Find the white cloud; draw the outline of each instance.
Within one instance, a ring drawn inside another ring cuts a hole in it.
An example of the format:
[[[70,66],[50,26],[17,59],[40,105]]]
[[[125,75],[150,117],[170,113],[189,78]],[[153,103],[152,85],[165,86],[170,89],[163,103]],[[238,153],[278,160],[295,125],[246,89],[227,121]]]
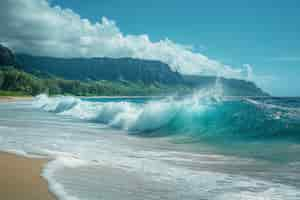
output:
[[[0,35],[0,42],[4,43],[16,51],[36,55],[42,55],[60,57],[130,57],[144,59],[160,60],[170,65],[172,69],[187,74],[198,74],[215,75],[238,78],[242,78],[243,69],[236,69],[209,58],[199,53],[192,52],[191,47],[178,44],[168,39],[161,40],[157,42],[151,41],[147,35],[125,35],[120,31],[115,22],[104,17],[98,23],[92,23],[88,20],[82,18],[70,9],[63,9],[57,5],[53,7],[45,0],[1,0],[0,5],[0,22],[1,26]]]
[[[241,71],[243,74],[242,76],[248,81],[252,81],[259,85],[261,88],[266,90],[266,89],[271,87],[274,81],[278,81],[278,77],[267,75],[262,75],[256,74],[253,72],[253,68],[252,65],[248,64],[243,64],[244,69]]]

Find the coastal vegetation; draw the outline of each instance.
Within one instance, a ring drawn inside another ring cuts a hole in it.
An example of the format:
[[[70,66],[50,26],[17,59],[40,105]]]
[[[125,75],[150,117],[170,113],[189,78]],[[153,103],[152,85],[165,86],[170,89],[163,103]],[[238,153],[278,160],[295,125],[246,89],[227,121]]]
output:
[[[167,64],[158,61],[154,61],[128,58],[63,58],[43,57],[20,54],[15,54],[9,49],[0,45],[0,95],[36,95],[42,93],[46,93],[50,95],[65,95],[88,96],[140,96],[177,94],[184,95],[198,89],[215,87],[217,82],[221,85],[225,95],[236,96],[265,96],[266,94],[252,82],[235,79],[218,78],[214,76],[184,75],[172,70]]]
[[[31,95],[33,96],[42,93],[47,93],[50,95],[58,95],[60,94],[65,95],[88,96],[115,96],[119,95],[126,96],[132,96],[155,95],[177,92],[189,92],[191,89],[183,85],[169,86],[157,83],[158,84],[144,84],[143,82],[117,81],[110,81],[104,80],[94,81],[90,81],[68,80],[56,77],[51,77],[43,78],[30,73],[25,72],[10,66],[11,67],[0,67],[0,96],[14,96]]]

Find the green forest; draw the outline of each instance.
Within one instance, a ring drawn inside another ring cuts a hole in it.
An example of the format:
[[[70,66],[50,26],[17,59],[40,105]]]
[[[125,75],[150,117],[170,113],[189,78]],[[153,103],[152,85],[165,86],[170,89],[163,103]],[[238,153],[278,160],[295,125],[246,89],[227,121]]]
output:
[[[97,81],[90,81],[68,80],[51,76],[46,77],[43,75],[28,73],[10,66],[0,66],[0,96],[17,96],[28,95],[33,96],[42,93],[46,93],[50,95],[56,95],[60,94],[65,95],[88,96],[134,96],[153,95],[157,95],[178,92],[187,92],[191,90],[190,88],[182,85],[170,86],[157,83],[158,84],[145,84],[142,82],[118,81],[109,81],[105,80]]]

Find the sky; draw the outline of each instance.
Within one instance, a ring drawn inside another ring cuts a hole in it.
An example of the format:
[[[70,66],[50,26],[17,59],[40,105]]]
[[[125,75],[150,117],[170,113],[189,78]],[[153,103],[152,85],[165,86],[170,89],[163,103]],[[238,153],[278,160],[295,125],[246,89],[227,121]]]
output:
[[[0,22],[3,27],[0,31],[0,41],[16,51],[38,55],[44,55],[62,57],[95,57],[99,56],[118,57],[129,57],[159,60],[170,65],[172,69],[187,74],[194,74],[217,75],[232,78],[240,78],[256,82],[259,87],[276,96],[300,96],[300,1],[296,0],[247,0],[229,0],[225,1],[215,0],[204,1],[200,0],[153,0],[149,1],[137,0],[48,0],[0,0]]]

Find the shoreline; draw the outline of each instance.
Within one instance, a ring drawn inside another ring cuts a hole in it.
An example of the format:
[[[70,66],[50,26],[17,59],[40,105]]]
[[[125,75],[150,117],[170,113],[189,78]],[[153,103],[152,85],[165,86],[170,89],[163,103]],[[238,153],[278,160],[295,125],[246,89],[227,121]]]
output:
[[[57,200],[54,194],[51,193],[49,189],[47,180],[42,177],[42,173],[44,166],[51,160],[43,158],[30,158],[10,152],[0,151],[0,189],[1,199],[14,200]],[[19,101],[32,100],[32,97],[0,96],[0,103],[8,103],[15,102]]]
[[[78,96],[70,95],[70,96],[79,98],[90,99],[95,99],[99,98],[108,99],[112,99],[125,98],[130,99],[147,98],[158,98],[169,97],[167,96]],[[35,97],[31,96],[0,96],[0,102],[9,102],[18,101],[27,100],[31,100]],[[62,95],[55,95],[53,96],[49,96],[52,97],[58,97]]]
[[[34,98],[30,96],[23,96],[25,97],[21,96],[22,97],[14,96],[0,96],[0,102],[13,102],[20,101],[31,100]]]
[[[1,151],[0,154],[0,189],[1,199],[18,200],[56,200],[55,195],[50,192],[47,181],[41,175],[42,171],[44,167],[49,161],[49,159],[34,158],[30,158],[18,155],[11,153]]]
[[[122,98],[127,99],[139,99],[143,98],[150,99],[158,99],[166,97],[169,97],[167,96],[73,96],[75,97],[83,99],[124,99]]]

